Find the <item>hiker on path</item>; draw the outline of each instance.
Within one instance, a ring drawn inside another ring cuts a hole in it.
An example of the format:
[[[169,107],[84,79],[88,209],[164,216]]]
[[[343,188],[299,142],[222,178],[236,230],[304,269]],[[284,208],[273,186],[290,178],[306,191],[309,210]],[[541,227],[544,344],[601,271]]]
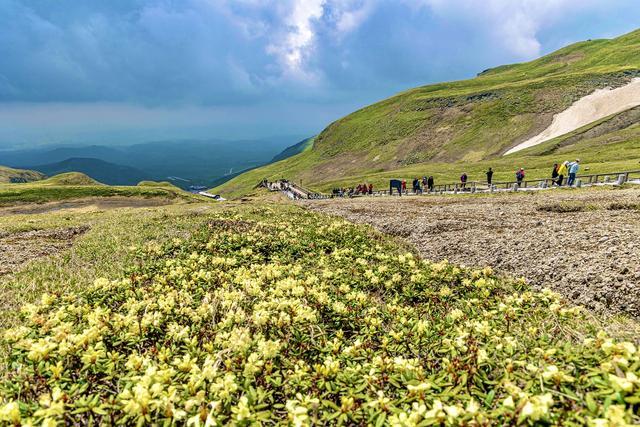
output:
[[[423,190],[428,189],[428,181],[426,176],[423,176],[422,179],[422,184]]]
[[[407,191],[406,185],[406,181],[407,180],[403,179],[401,184],[402,188],[402,192],[406,194],[406,189]]]
[[[552,181],[552,185],[557,183],[559,165],[556,162],[553,167],[552,173],[551,176]]]
[[[467,174],[463,172],[460,178],[461,183],[461,187],[463,191],[466,189],[466,183],[468,179],[468,178]]]
[[[573,186],[575,183],[576,178],[576,174],[578,173],[580,165],[580,160],[576,158],[576,161],[569,164],[568,167],[569,173],[569,177],[567,183],[568,186]]]
[[[493,173],[491,166],[486,173],[487,179],[487,183],[490,187],[492,183],[492,179]]]
[[[558,171],[557,170],[558,175],[556,183],[557,186],[562,186],[564,178],[564,177],[568,175],[568,169],[567,164],[568,166],[568,161],[564,161],[560,166],[559,164]]]
[[[518,187],[520,187],[522,186],[522,182],[525,176],[525,172],[523,168],[520,168],[516,173],[516,177],[518,185]]]
[[[427,181],[428,188],[429,192],[432,192],[434,189],[434,180],[433,176],[429,176],[428,180]]]
[[[421,193],[420,182],[418,178],[417,177],[413,179],[412,186],[413,191],[415,194],[419,194]]]
[[[369,182],[368,189],[368,194],[371,195],[373,194],[373,185],[370,183]]]

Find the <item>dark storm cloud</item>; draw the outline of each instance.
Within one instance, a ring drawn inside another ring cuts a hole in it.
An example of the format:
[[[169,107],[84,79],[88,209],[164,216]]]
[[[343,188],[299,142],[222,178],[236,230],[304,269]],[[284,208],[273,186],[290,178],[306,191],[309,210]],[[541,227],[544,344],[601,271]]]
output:
[[[176,129],[185,133],[197,128],[214,133],[224,123],[224,132],[239,135],[248,130],[281,133],[291,129],[316,132],[329,120],[360,106],[418,84],[469,77],[485,68],[499,64],[530,59],[580,39],[617,35],[633,29],[640,20],[640,10],[634,0],[597,1],[591,0],[235,0],[3,0],[0,9],[0,144],[75,138],[78,128],[89,134],[92,127],[100,125],[103,133],[111,129],[125,135],[127,129],[136,130],[136,120],[100,121],[106,107],[114,114],[120,108],[122,117],[140,117],[140,126],[165,128],[174,119]],[[46,104],[56,105],[57,113],[83,110],[76,123],[71,115],[61,125],[51,126]]]

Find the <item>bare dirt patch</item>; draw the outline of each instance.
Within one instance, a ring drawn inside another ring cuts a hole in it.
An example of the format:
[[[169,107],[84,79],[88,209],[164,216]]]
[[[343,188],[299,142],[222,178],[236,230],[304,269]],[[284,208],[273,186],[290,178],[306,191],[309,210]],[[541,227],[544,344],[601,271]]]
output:
[[[131,207],[147,207],[162,206],[174,203],[172,200],[160,198],[111,197],[109,198],[93,198],[35,204],[32,203],[16,205],[8,207],[0,207],[0,216],[20,214],[38,214],[58,211],[63,210],[77,210],[92,211]]]
[[[11,233],[4,232],[0,232],[0,276],[17,271],[21,266],[36,258],[52,255],[70,247],[75,239],[85,233],[89,227],[79,227],[63,228]]]
[[[416,247],[424,258],[438,261],[443,259],[470,266],[491,266],[507,274],[525,277],[534,287],[549,287],[561,293],[571,302],[585,306],[594,311],[605,314],[625,313],[635,318],[640,318],[640,211],[626,207],[636,207],[640,202],[640,189],[621,190],[557,190],[536,194],[505,194],[489,196],[434,196],[395,198],[369,198],[306,202],[310,209],[342,216],[354,222],[371,224],[383,232],[404,238]]]

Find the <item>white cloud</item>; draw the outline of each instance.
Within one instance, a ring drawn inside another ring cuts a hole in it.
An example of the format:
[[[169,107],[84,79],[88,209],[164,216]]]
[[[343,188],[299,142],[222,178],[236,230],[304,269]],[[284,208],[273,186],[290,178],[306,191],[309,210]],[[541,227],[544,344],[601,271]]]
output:
[[[277,57],[286,71],[294,75],[308,78],[312,75],[306,71],[304,65],[305,57],[309,55],[314,45],[315,34],[314,27],[314,21],[318,20],[322,17],[325,0],[298,0],[293,1],[283,17],[283,34],[276,35],[277,39],[267,46],[267,51]]]
[[[492,36],[494,40],[512,53],[523,59],[532,58],[540,54],[541,45],[537,37],[538,33],[543,27],[551,25],[555,22],[565,18],[569,15],[594,3],[596,0],[404,0],[414,6],[427,6],[437,15],[442,18],[465,18],[478,26],[483,31]]]
[[[281,21],[278,26],[274,26],[274,34],[271,41],[267,47],[267,52],[275,56],[281,65],[286,76],[309,82],[315,82],[321,77],[318,71],[310,68],[308,63],[312,56],[316,47],[318,32],[320,28],[330,31],[336,40],[340,41],[342,37],[354,31],[366,20],[373,8],[374,4],[373,0],[293,0],[287,3],[279,3]]]

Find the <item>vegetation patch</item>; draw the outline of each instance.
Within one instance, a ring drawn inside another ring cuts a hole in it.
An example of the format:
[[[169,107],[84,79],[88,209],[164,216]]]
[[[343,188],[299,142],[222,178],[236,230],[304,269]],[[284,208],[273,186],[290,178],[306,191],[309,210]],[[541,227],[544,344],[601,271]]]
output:
[[[260,216],[243,211],[215,213],[209,225],[198,228],[191,238],[143,244],[131,249],[135,259],[126,275],[110,280],[98,277],[88,289],[74,294],[46,294],[39,303],[22,308],[23,324],[5,332],[4,339],[11,349],[8,361],[10,369],[0,376],[0,421],[9,424],[168,424],[173,422],[191,425],[305,424],[384,425],[513,425],[517,424],[624,425],[640,422],[637,414],[640,401],[640,354],[631,342],[619,342],[596,330],[577,307],[566,306],[553,291],[531,292],[523,282],[497,278],[491,269],[463,269],[446,262],[431,263],[417,259],[364,227],[291,208],[261,208]]]
[[[597,209],[597,207],[592,205],[588,205],[583,203],[575,203],[562,202],[558,203],[544,204],[536,207],[536,210],[543,212],[560,213],[565,213],[590,211]]]
[[[640,210],[640,203],[625,203],[615,202],[608,205],[606,209],[613,210]]]

